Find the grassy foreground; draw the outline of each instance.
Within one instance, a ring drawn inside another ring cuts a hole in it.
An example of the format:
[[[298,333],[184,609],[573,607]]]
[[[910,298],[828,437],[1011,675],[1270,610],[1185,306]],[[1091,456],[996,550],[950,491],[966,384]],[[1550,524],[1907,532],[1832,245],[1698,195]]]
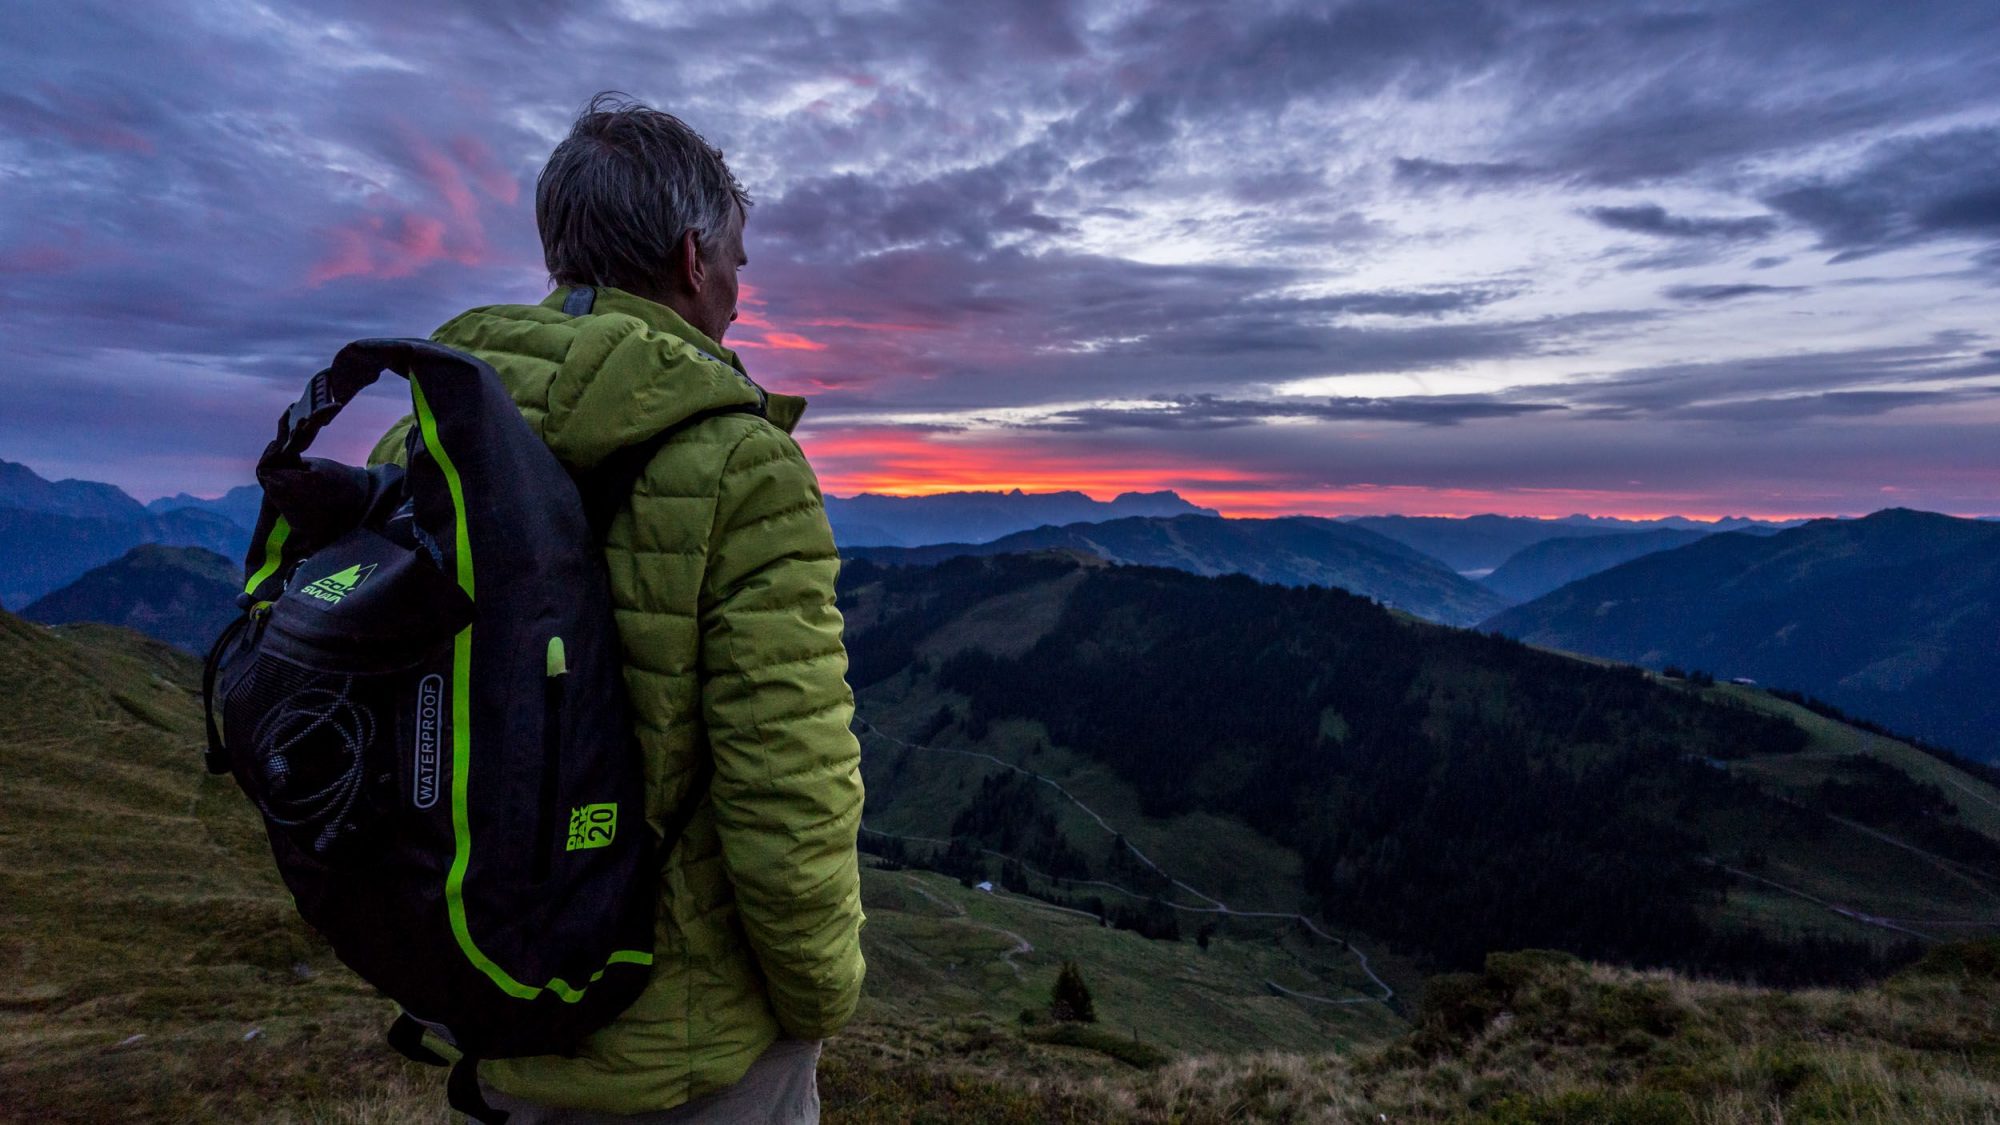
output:
[[[1192,942],[1152,942],[1022,900],[972,891],[926,872],[868,871],[870,988],[860,1019],[828,1047],[820,1082],[829,1122],[1339,1122],[2000,1121],[2000,945],[1945,946],[1899,977],[1866,990],[1777,993],[1590,966],[1555,953],[1498,954],[1479,975],[1435,978],[1411,1024],[1378,1005],[1316,1006],[1274,996],[1263,982],[1338,987],[1340,966],[1280,937],[1222,932],[1205,953]],[[0,1121],[147,1121],[446,1122],[438,1073],[402,1062],[379,1043],[388,1004],[340,967],[292,915],[248,807],[227,783],[200,775],[191,661],[116,629],[44,630],[0,614],[0,874]],[[1022,1025],[1017,1014],[1043,1000],[1063,957],[1081,962],[1104,1022],[1081,1030]]]
[[[1184,1058],[1152,1072],[1089,1077],[1017,1077],[963,1065],[874,1065],[837,1053],[821,1077],[831,1120],[878,1122],[1281,1122],[1629,1123],[1872,1122],[2000,1122],[2000,942],[1944,947],[1879,988],[1781,993],[1617,970],[1537,951],[1492,956],[1483,973],[1437,979],[1413,1032],[1387,1045],[1351,1054],[1274,1052]]]

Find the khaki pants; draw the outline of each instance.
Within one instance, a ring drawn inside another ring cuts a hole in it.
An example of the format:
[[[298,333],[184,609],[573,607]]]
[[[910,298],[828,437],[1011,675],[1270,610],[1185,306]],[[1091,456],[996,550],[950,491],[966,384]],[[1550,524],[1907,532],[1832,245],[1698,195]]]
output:
[[[817,1125],[821,1117],[815,1070],[822,1042],[780,1039],[767,1049],[736,1084],[668,1110],[630,1115],[616,1115],[542,1106],[509,1097],[481,1082],[481,1090],[490,1105],[509,1114],[509,1125],[720,1125],[725,1122],[746,1125]]]

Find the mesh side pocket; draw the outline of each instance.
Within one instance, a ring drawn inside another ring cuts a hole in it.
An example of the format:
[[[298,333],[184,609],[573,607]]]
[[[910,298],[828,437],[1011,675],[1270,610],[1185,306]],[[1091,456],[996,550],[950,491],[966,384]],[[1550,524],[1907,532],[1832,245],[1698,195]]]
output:
[[[303,851],[329,864],[349,859],[364,849],[375,816],[370,794],[378,763],[387,759],[385,716],[393,714],[376,678],[314,670],[261,652],[245,675],[232,686],[222,706],[227,741],[248,795],[271,825]]]

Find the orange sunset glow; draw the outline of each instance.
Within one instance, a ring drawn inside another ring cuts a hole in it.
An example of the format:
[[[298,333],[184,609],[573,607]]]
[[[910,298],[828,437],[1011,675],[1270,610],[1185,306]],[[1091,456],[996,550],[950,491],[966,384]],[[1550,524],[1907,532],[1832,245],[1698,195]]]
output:
[[[1580,512],[1636,520],[1676,517],[1711,520],[1734,516],[1771,520],[1811,518],[1839,513],[1811,507],[1760,506],[1716,508],[1713,497],[1687,492],[1538,488],[1476,489],[1360,484],[1318,486],[1277,476],[1155,453],[1145,461],[1123,460],[1115,464],[1071,453],[1037,449],[1009,439],[961,434],[923,434],[890,427],[820,430],[801,437],[827,494],[917,496],[966,491],[1080,492],[1103,501],[1125,492],[1173,491],[1189,501],[1229,517],[1320,516],[1396,514],[1460,517],[1481,514],[1557,518]]]

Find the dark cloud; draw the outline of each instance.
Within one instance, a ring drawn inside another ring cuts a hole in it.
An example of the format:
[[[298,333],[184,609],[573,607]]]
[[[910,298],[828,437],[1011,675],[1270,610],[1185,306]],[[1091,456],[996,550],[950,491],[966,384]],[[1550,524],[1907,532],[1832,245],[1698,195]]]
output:
[[[1472,420],[1500,418],[1568,409],[1558,404],[1509,401],[1490,396],[1466,395],[1427,395],[1386,398],[1342,397],[1323,399],[1230,399],[1212,395],[1199,395],[1178,399],[1154,399],[1155,406],[1087,408],[1065,411],[1027,427],[1104,429],[1122,427],[1164,430],[1227,429],[1282,420],[1358,421],[1450,426]]]
[[[1945,406],[1972,401],[1991,400],[2000,393],[2000,387],[1967,387],[1941,390],[1881,391],[1839,391],[1816,394],[1734,400],[1688,406],[1675,412],[1683,420],[1763,424],[1776,423],[1793,424],[1824,417],[1867,417],[1915,406]]]
[[[1277,169],[1238,177],[1230,186],[1231,194],[1237,201],[1248,204],[1283,204],[1313,199],[1323,194],[1327,187],[1323,174],[1316,169]]]
[[[1390,290],[1344,293],[1312,298],[1277,301],[1271,304],[1282,313],[1300,316],[1321,313],[1392,316],[1397,317],[1435,316],[1472,310],[1519,295],[1522,286],[1489,285],[1421,290]]]
[[[1603,206],[1585,209],[1585,215],[1612,229],[1675,239],[1721,240],[1728,241],[1759,240],[1769,237],[1777,228],[1777,220],[1769,216],[1721,217],[1702,218],[1672,215],[1659,205]]]
[[[1981,186],[1943,198],[1925,208],[1916,218],[1920,226],[1929,230],[1979,232],[2000,231],[2000,187]]]
[[[1471,322],[1464,317],[1521,292],[1517,285],[1469,285],[1420,290],[1361,291],[1312,297],[1286,296],[1309,276],[1290,268],[1210,265],[1162,266],[1103,256],[1007,248],[978,252],[957,247],[889,251],[835,266],[779,256],[768,272],[753,263],[760,280],[796,294],[791,321],[802,326],[864,324],[893,328],[843,337],[832,327],[824,338],[855,344],[786,358],[796,377],[835,381],[851,370],[854,354],[868,355],[869,395],[829,402],[821,414],[893,406],[900,396],[916,396],[925,405],[955,409],[1216,390],[1220,387],[1349,374],[1420,371],[1484,360],[1527,357],[1575,346],[1580,338],[1641,322],[1650,312]]]
[[[1496,188],[1547,178],[1547,171],[1512,162],[1473,162],[1455,163],[1419,158],[1396,157],[1393,162],[1393,177],[1400,183],[1420,188],[1457,187]]]
[[[1773,294],[1807,292],[1809,287],[1739,283],[1739,284],[1680,285],[1670,286],[1662,290],[1663,295],[1676,301],[1710,302],[1728,301],[1746,297]]]
[[[1753,0],[1729,5],[1690,5],[1677,17],[1662,18],[1644,9],[1609,5],[1557,24],[1530,63],[1531,82],[1543,83],[1571,115],[1524,131],[1517,144],[1527,159],[1601,185],[1628,185],[1737,174],[1740,163],[1781,148],[1804,149],[1947,113],[1977,98],[1978,83],[2000,77],[2000,57],[1977,44],[2000,28],[1994,9],[1974,3],[1939,3],[1890,8],[1854,0],[1809,5],[1778,0]],[[1597,98],[1588,106],[1574,102],[1580,79],[1595,86]],[[1907,65],[1916,56],[1932,60],[1928,68]],[[1881,67],[1884,59],[1898,60],[1892,71]]]
[[[1857,165],[1845,173],[1797,181],[1765,197],[1769,205],[1815,230],[1822,248],[1836,251],[1836,260],[1848,260],[1912,244],[1944,238],[2000,239],[2000,166],[2000,127],[1961,129],[1884,141],[1870,147]]]
[[[1193,116],[1224,117],[1235,113],[1279,110],[1292,103],[1348,92],[1373,92],[1403,81],[1427,88],[1487,69],[1504,48],[1516,24],[1498,6],[1473,0],[1442,0],[1416,5],[1383,0],[1359,0],[1335,6],[1302,9],[1279,5],[1263,8],[1217,4],[1162,4],[1139,7],[1111,37],[1110,46],[1125,53],[1129,74]]]
[[[1867,414],[1927,401],[1943,402],[2000,378],[2000,358],[1975,348],[1980,338],[1961,333],[1943,333],[1922,344],[1783,354],[1719,363],[1679,364],[1629,370],[1552,389],[1551,398],[1602,417],[1710,419],[1736,416],[1732,411],[1754,409],[1801,417],[1832,413]],[[1927,383],[1924,389],[1883,390]]]
[[[801,182],[757,212],[758,234],[783,240],[791,253],[844,260],[896,246],[941,245],[985,251],[1009,236],[1026,234],[1057,235],[1071,231],[1071,223],[1039,211],[1038,194],[1029,184],[1044,181],[1048,171],[1032,167],[1047,154],[1021,154],[1017,159],[903,184],[850,174]]]
[[[1580,510],[1643,512],[1861,513],[1915,501],[1934,510],[1986,513],[1996,510],[1990,483],[2000,411],[1991,403],[1952,405],[1957,425],[1912,410],[1868,417],[1820,416],[1795,425],[1658,419],[1643,425],[1572,409],[1452,427],[1402,426],[1393,430],[1356,423],[1292,424],[1160,432],[1135,428],[1047,430],[1034,433],[1034,455],[1103,459],[1110,464],[1147,464],[1164,447],[1196,464],[1250,469],[1281,499],[1273,511],[1296,510],[1314,493],[1333,497],[1333,509],[1467,514],[1480,511],[1534,511],[1554,515]]]

